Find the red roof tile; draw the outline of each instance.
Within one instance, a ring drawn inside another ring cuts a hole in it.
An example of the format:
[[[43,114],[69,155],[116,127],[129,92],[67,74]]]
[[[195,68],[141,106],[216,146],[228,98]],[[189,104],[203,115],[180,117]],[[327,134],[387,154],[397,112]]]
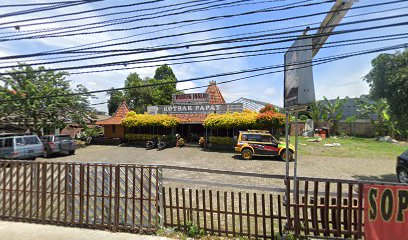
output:
[[[224,99],[222,94],[217,86],[215,81],[210,81],[210,85],[208,87],[206,91],[207,95],[208,93],[210,97],[210,99],[209,103],[212,104],[224,104],[226,103]]]
[[[125,101],[123,101],[121,105],[118,108],[114,115],[110,118],[100,121],[96,122],[96,125],[120,125],[122,121],[122,119],[124,119],[129,111],[128,107]]]

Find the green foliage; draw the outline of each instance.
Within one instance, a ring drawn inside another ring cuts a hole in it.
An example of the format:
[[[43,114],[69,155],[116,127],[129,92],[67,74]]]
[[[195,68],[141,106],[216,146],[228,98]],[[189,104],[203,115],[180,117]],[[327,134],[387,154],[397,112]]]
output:
[[[172,100],[172,94],[179,93],[176,87],[177,78],[170,67],[166,65],[162,65],[161,67],[157,68],[155,74],[154,78],[146,78],[142,79],[137,73],[133,73],[129,74],[125,82],[125,87],[135,87],[144,85],[148,85],[164,83],[168,82],[170,84],[164,84],[152,87],[148,87],[128,89],[124,89],[124,98],[127,99],[128,104],[131,109],[138,113],[144,113],[148,105],[164,105],[171,104]]]
[[[149,134],[125,134],[125,139],[130,141],[134,141],[139,142],[137,141],[143,142],[157,138],[161,137],[161,135]]]
[[[65,96],[64,95],[76,93],[85,93],[88,91],[84,86],[78,85],[73,91],[70,87],[70,83],[64,78],[69,75],[65,72],[57,72],[48,70],[43,67],[34,68],[28,65],[22,64],[17,67],[7,72],[12,74],[0,77],[0,99],[9,100],[25,98],[35,98],[22,101],[11,101],[0,104],[0,122],[13,122],[25,128],[34,133],[41,134],[41,128],[50,129],[63,128],[66,120],[70,120],[74,123],[84,126],[95,117],[93,108],[91,108],[88,99],[91,95],[87,94],[83,95]],[[56,95],[59,97],[45,98],[36,98],[37,97],[43,97],[49,95]]]
[[[234,145],[234,141],[233,138],[229,137],[222,137],[210,136],[209,138],[209,142],[214,145],[223,145],[230,146]]]
[[[333,101],[335,102],[329,101],[325,96],[324,98],[324,104],[321,109],[322,111],[322,117],[325,121],[326,123],[326,127],[329,129],[333,128],[334,132],[334,134],[337,134],[338,130],[338,121],[342,119],[343,115],[343,105],[350,100],[347,96],[345,99],[341,99],[338,97]]]
[[[103,135],[103,129],[101,127],[97,126],[93,127],[86,127],[84,131],[82,131],[79,137],[80,139],[85,140],[89,137],[98,137],[102,135]]]
[[[125,99],[124,95],[122,91],[109,91],[108,93],[107,91],[107,96],[109,96],[108,105],[108,111],[109,115],[113,115],[119,106]]]
[[[153,126],[169,128],[176,127],[180,122],[180,120],[176,117],[167,115],[163,115],[159,114],[160,115],[141,114],[137,114],[133,111],[130,111],[127,115],[122,121],[122,125],[129,128],[134,127],[140,127]]]
[[[186,233],[188,237],[196,237],[203,236],[205,233],[206,232],[202,229],[201,229],[195,224],[191,222],[187,222],[187,228]]]
[[[389,105],[385,99],[378,100],[367,100],[365,101],[361,100],[357,102],[358,106],[358,112],[361,114],[358,116],[370,119],[371,122],[375,129],[377,136],[384,136],[389,135],[390,132],[398,133],[398,130],[396,128],[396,122],[391,119]]]
[[[376,100],[385,99],[389,105],[390,116],[396,123],[398,128],[404,137],[408,137],[408,92],[408,51],[407,49],[402,52],[398,52],[394,54],[381,54],[372,60],[372,68],[368,74],[363,78],[370,85],[370,97]]]

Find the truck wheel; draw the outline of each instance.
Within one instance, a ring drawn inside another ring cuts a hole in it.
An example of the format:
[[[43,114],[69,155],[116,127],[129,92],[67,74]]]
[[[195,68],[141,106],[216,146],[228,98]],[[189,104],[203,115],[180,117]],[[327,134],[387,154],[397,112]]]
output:
[[[286,149],[284,149],[281,151],[280,158],[281,160],[286,161]],[[290,150],[289,149],[289,154],[288,158],[289,156],[289,161],[293,161],[293,152]]]
[[[249,149],[246,149],[242,150],[241,154],[241,158],[245,160],[251,160],[253,156],[253,154],[251,150]]]

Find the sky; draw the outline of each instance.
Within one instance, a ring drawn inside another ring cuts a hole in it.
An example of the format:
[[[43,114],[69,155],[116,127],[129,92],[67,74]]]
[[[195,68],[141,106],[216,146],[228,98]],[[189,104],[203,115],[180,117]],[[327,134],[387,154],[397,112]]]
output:
[[[97,50],[109,50],[146,48],[169,44],[264,31],[258,35],[286,31],[278,29],[302,25],[314,27],[324,19],[325,14],[288,20],[235,28],[225,28],[228,26],[247,23],[257,23],[268,20],[288,18],[328,11],[334,3],[329,1],[307,0],[298,1],[290,0],[222,0],[217,1],[211,0],[191,2],[184,0],[167,0],[120,8],[115,8],[50,19],[54,15],[78,12],[125,4],[141,3],[146,1],[106,0],[31,14],[12,16],[3,15],[36,7],[17,7],[3,8],[0,17],[0,57],[49,51],[86,44],[97,43],[91,46],[145,39],[149,40],[130,44],[100,48]],[[225,59],[173,65],[176,61],[163,61],[152,63],[129,64],[95,69],[70,70],[71,75],[67,77],[73,88],[80,83],[90,90],[96,90],[123,87],[127,74],[136,72],[142,77],[153,77],[155,68],[150,65],[169,64],[179,80],[200,78],[217,74],[282,64],[284,57],[283,53],[237,58],[231,57],[244,50],[263,50],[269,48],[289,48],[293,41],[274,43],[277,39],[270,39],[271,44],[223,51]],[[314,66],[313,71],[316,99],[342,97],[358,97],[369,92],[369,86],[362,78],[371,70],[371,60],[380,53],[373,53]],[[227,102],[244,97],[271,103],[279,106],[283,106],[283,73],[281,72],[218,85]],[[242,45],[251,44],[257,41],[239,43],[225,43],[203,46],[193,46],[186,48],[145,53],[138,53],[113,57],[60,63],[46,63],[57,59],[47,59],[51,56],[13,60],[0,60],[0,73],[10,69],[1,67],[15,65],[19,62],[34,63],[45,62],[44,66],[48,68],[79,66],[119,61],[127,61]],[[404,14],[408,13],[408,1],[380,6],[349,10],[342,23]],[[406,39],[392,40],[362,44],[321,49],[314,59],[329,57],[340,54],[406,43]],[[101,30],[100,33],[52,38],[50,37],[7,41],[1,40],[14,38],[20,34],[39,34],[34,31],[46,31],[60,27],[70,27],[74,30],[85,28],[81,33]],[[406,26],[399,26],[330,36],[328,42],[332,42],[358,38],[367,38],[390,34],[406,33]],[[206,85],[212,80],[219,82],[231,80],[264,72],[256,72],[220,77],[211,77],[195,81],[178,83],[177,88],[181,90]],[[401,17],[392,19],[340,26],[335,31],[347,30],[403,22],[408,17]],[[162,26],[174,22],[202,19],[217,16],[233,15],[271,8],[276,10],[217,19],[213,21],[203,21],[185,26],[181,24]],[[148,19],[100,27],[101,22],[119,18],[128,20],[144,18]],[[238,5],[202,11],[197,11],[203,7],[223,3],[232,3]],[[164,37],[170,35],[215,28],[220,30],[173,37]],[[360,0],[354,3],[354,7],[392,1]],[[92,104],[107,102],[106,94],[102,93],[91,99]],[[83,74],[74,74],[81,71],[110,69],[123,68],[115,71]],[[28,0],[23,3],[61,2],[60,1]],[[297,33],[273,35],[274,38],[300,35]],[[107,111],[106,104],[94,105],[99,111]],[[15,4],[17,1],[1,0],[0,5]],[[13,27],[28,23],[36,23],[30,26],[21,26],[18,31]],[[383,10],[384,12],[362,16],[353,16]],[[75,20],[70,18],[93,16],[89,19]],[[52,20],[67,20],[59,23],[43,23]],[[204,92],[205,88],[185,91],[188,92]],[[182,14],[165,16],[176,12],[183,12]],[[123,28],[132,28],[131,30],[115,31]],[[317,3],[312,6],[298,6],[312,3]],[[129,13],[114,14],[123,11],[129,11]],[[25,21],[18,23],[6,23],[13,21]],[[297,8],[284,7],[291,4]],[[185,6],[183,10],[176,10],[181,6]],[[42,18],[33,22],[32,18]],[[104,14],[113,14],[109,16],[100,16]],[[296,27],[292,29],[299,30],[303,28]],[[185,3],[178,6],[168,6]]]

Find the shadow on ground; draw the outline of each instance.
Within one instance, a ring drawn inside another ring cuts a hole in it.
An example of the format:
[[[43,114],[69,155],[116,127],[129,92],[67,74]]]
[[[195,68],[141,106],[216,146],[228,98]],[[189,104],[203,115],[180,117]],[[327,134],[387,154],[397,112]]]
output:
[[[352,177],[357,180],[370,181],[390,182],[397,182],[397,178],[396,174],[385,174],[383,175],[376,176],[364,175],[353,175]]]
[[[235,154],[231,157],[234,159],[244,161],[274,161],[278,162],[282,161],[283,162],[278,156],[274,157],[268,156],[252,156],[254,157],[250,160],[243,160],[241,157],[241,155]]]

